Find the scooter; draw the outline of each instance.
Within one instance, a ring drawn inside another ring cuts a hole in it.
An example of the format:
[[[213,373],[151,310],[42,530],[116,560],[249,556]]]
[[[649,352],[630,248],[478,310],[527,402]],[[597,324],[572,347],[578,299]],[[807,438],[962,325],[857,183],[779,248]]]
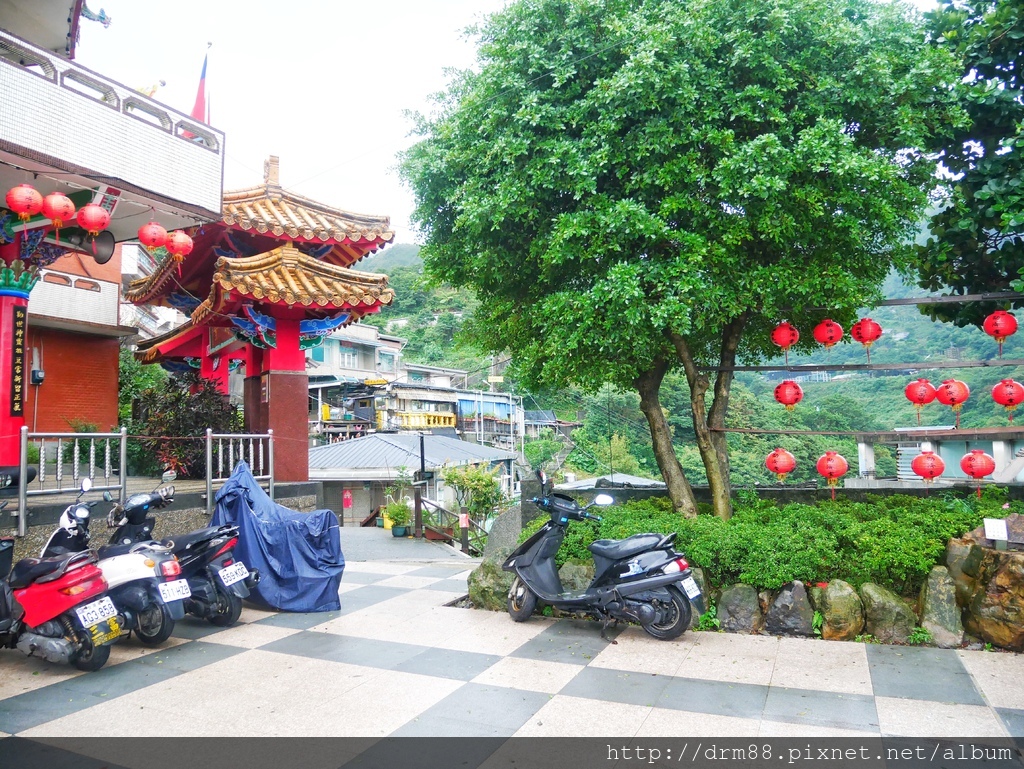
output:
[[[187,579],[181,578],[181,566],[169,547],[155,542],[142,542],[121,546],[105,546],[98,549],[98,565],[109,585],[110,598],[115,605],[120,626],[137,637],[143,644],[154,646],[164,642],[172,634],[175,621],[184,617],[183,600],[191,596]],[[90,541],[89,525],[91,508],[98,502],[81,502],[81,496],[91,489],[91,481],[87,478],[82,481],[80,496],[62,514],[57,527],[41,551],[43,557],[88,550]]]
[[[551,492],[546,475],[538,470],[543,497],[530,500],[551,516],[543,527],[515,550],[503,564],[503,569],[516,574],[507,599],[507,610],[514,621],[523,622],[532,615],[539,601],[563,610],[596,614],[602,621],[601,637],[607,639],[606,630],[612,621],[636,622],[652,637],[663,640],[676,639],[689,627],[692,615],[691,606],[701,615],[705,609],[701,592],[683,555],[672,549],[676,534],[641,533],[622,540],[597,540],[589,546],[595,565],[595,577],[586,591],[564,591],[555,562],[555,557],[571,521],[602,520],[586,511],[595,505],[604,506],[614,503],[613,498],[605,494],[598,495],[590,505],[582,507],[569,496]]]
[[[113,602],[106,594],[108,585],[97,565],[97,555],[93,550],[42,559],[26,558],[13,565],[14,538],[2,538],[0,542],[0,647],[15,648],[30,656],[38,656],[54,663],[70,663],[79,670],[92,672],[101,669],[109,657],[109,645],[121,636],[121,628]]]
[[[227,525],[210,527],[162,540],[162,544],[169,546],[181,564],[182,574],[188,581],[191,593],[184,606],[186,612],[222,627],[233,625],[241,615],[242,603],[259,581],[259,570],[250,571],[242,561],[235,559],[232,551],[238,541],[238,526]],[[109,542],[123,545],[151,539],[156,519],[146,513],[173,503],[174,486],[166,485],[148,494],[134,494],[122,505],[114,505],[107,517],[108,528],[116,528]],[[172,470],[161,478],[165,484],[176,477]]]

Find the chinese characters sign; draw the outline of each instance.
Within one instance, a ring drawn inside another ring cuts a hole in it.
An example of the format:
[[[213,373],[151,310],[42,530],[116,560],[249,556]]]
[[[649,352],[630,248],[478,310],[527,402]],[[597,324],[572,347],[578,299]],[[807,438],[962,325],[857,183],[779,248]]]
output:
[[[24,413],[23,399],[24,387],[24,359],[27,324],[26,325],[27,310],[26,306],[14,306],[12,310],[13,314],[13,333],[11,379],[11,404],[10,415],[16,417],[22,417]]]

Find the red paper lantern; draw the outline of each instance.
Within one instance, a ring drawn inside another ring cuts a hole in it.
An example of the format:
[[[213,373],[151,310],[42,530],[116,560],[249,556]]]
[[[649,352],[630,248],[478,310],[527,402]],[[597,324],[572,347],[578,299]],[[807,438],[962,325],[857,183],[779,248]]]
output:
[[[152,221],[140,227],[138,231],[138,236],[139,240],[148,251],[153,252],[166,244],[168,235],[166,230],[156,221]]]
[[[964,402],[968,399],[970,392],[968,386],[960,380],[950,379],[942,382],[936,389],[936,397],[939,402],[945,405],[950,406],[956,415],[956,427],[959,428],[959,413]]]
[[[836,344],[842,340],[843,334],[843,330],[841,326],[830,319],[826,319],[813,328],[813,335],[816,341],[828,348]]]
[[[22,222],[27,222],[31,217],[40,213],[43,205],[43,196],[29,184],[21,184],[9,190],[6,195],[6,203],[8,208],[17,215]]]
[[[94,238],[102,231],[106,229],[109,225],[111,217],[107,210],[96,204],[87,204],[78,211],[77,220],[80,227],[88,232],[88,234]]]
[[[827,451],[824,455],[818,459],[816,466],[817,472],[825,478],[832,491],[832,499],[835,500],[835,487],[837,486],[839,478],[846,474],[849,468],[848,462],[843,456],[834,451]]]
[[[788,411],[794,410],[795,406],[803,397],[803,392],[801,387],[795,381],[789,380],[783,380],[774,390],[774,397],[776,401],[785,406]]]
[[[920,425],[921,421],[921,410],[923,406],[935,400],[937,393],[936,389],[927,379],[921,378],[907,385],[904,392],[908,400],[913,404],[917,414],[918,425]]]
[[[784,481],[786,476],[794,470],[796,466],[796,462],[794,456],[789,452],[782,448],[776,448],[766,457],[765,464],[768,470],[775,474],[780,483]]]
[[[189,235],[182,231],[175,231],[167,235],[167,240],[165,246],[176,262],[182,262],[185,256],[192,251],[194,246],[193,241]]]
[[[870,348],[872,344],[880,338],[882,334],[882,330],[881,326],[870,318],[861,319],[851,327],[851,337],[856,341],[861,343],[866,349],[868,360],[870,363]]]
[[[1004,407],[1008,413],[1009,420],[1012,424],[1013,416],[1013,412],[1024,400],[1024,386],[1012,379],[1003,379],[993,387],[992,394],[993,400],[998,404]]]
[[[786,363],[788,366],[788,351],[799,339],[800,335],[798,330],[788,322],[782,322],[774,328],[771,334],[771,340],[775,345],[779,346],[786,356]]]
[[[995,461],[991,456],[979,449],[976,449],[963,456],[960,462],[960,466],[964,473],[978,482],[977,494],[980,499],[981,494],[981,479],[985,476],[993,473],[995,469]]]
[[[944,461],[932,451],[922,451],[922,453],[915,457],[911,463],[911,468],[914,473],[923,479],[926,484],[942,474],[945,469]]]
[[[983,324],[983,328],[985,332],[996,340],[999,346],[999,356],[1001,357],[1003,343],[1007,337],[1011,336],[1017,331],[1018,325],[1015,316],[1008,312],[1001,310],[997,310],[986,318]]]
[[[70,221],[75,216],[75,207],[72,201],[64,195],[58,192],[54,192],[46,196],[43,200],[42,209],[42,215],[51,220],[55,231],[55,237],[59,241],[59,230],[65,223]]]

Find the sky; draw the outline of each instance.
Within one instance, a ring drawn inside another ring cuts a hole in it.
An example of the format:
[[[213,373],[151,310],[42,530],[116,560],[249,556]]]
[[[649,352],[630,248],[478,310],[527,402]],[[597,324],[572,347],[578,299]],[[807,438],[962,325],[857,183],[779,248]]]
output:
[[[463,30],[504,6],[505,0],[293,0],[287,3],[264,0],[181,0],[159,3],[136,0],[91,0],[90,9],[103,9],[113,21],[109,27],[83,19],[75,61],[130,88],[144,89],[165,80],[153,98],[188,115],[195,101],[204,55],[209,51],[206,86],[212,126],[226,133],[225,190],[255,186],[263,182],[263,162],[271,155],[279,155],[281,186],[324,204],[356,213],[390,216],[396,243],[412,243],[418,239],[408,222],[413,206],[412,193],[402,185],[395,169],[398,153],[415,141],[405,110],[429,111],[431,95],[445,89],[447,69],[473,66],[476,44]]]
[[[506,0],[350,0],[178,0],[158,3],[135,0],[90,0],[93,11],[104,10],[113,20],[109,27],[83,19],[76,59],[80,64],[129,87],[143,89],[165,80],[153,98],[188,115],[195,101],[204,55],[209,52],[206,87],[212,125],[226,133],[225,190],[261,185],[264,161],[272,154],[280,157],[280,181],[285,188],[332,207],[358,213],[390,216],[396,243],[414,243],[419,238],[408,222],[413,208],[412,193],[401,183],[395,168],[398,153],[415,141],[405,110],[430,111],[430,96],[446,89],[449,68],[464,69],[474,65],[476,44],[463,30],[504,6]],[[935,0],[913,0],[923,10]]]

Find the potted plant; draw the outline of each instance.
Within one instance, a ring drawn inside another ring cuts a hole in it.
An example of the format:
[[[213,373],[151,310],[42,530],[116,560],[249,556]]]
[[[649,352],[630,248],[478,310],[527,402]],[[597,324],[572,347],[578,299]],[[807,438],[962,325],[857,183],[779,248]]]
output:
[[[411,516],[408,506],[402,501],[389,503],[384,510],[384,514],[391,522],[391,531],[393,536],[398,537],[404,537],[408,535],[408,526]]]

